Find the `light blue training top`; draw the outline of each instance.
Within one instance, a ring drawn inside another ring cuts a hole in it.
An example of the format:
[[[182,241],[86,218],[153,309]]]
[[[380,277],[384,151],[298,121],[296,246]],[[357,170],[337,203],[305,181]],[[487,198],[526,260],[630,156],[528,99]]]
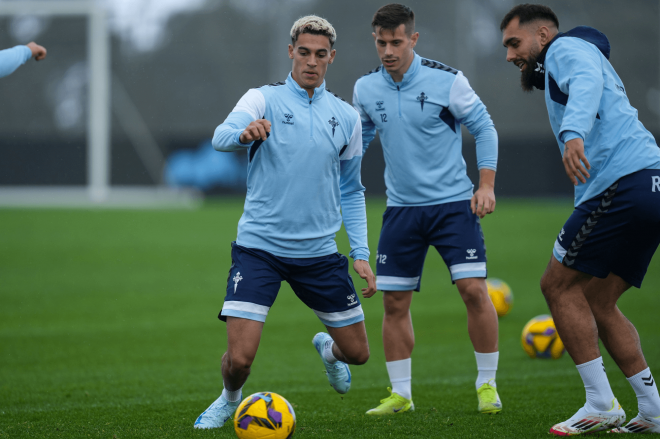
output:
[[[591,166],[586,184],[579,183],[575,188],[575,206],[597,196],[622,177],[643,169],[660,169],[660,149],[651,134],[639,120],[637,110],[631,106],[622,82],[609,61],[610,44],[605,35],[593,28],[582,26],[560,34],[546,47],[539,58],[539,68],[545,71],[545,98],[551,125],[558,142],[560,150],[563,154],[565,142],[578,137],[584,139],[585,155]]]
[[[245,207],[238,225],[237,243],[242,246],[264,250],[281,257],[302,258],[320,257],[338,252],[334,238],[342,223],[342,215],[351,247],[350,257],[369,261],[364,190],[360,178],[362,151],[362,131],[359,115],[350,105],[325,88],[325,82],[315,90],[312,98],[289,75],[285,81],[249,90],[215,132],[212,143],[216,150],[227,151],[247,149],[249,161]],[[245,128],[256,119],[266,119],[272,123],[271,131],[266,141],[241,144],[239,138]]]
[[[32,57],[32,53],[29,47],[24,45],[20,45],[9,49],[0,50],[0,78],[7,76],[14,72],[19,67]]]
[[[473,185],[466,173],[466,165],[462,153],[461,124],[465,125],[471,134],[475,136],[478,168],[496,170],[497,165],[498,145],[497,133],[485,106],[473,90],[462,73],[441,63],[423,58],[415,54],[411,65],[400,83],[395,83],[382,65],[358,79],[354,87],[353,104],[360,114],[362,123],[363,152],[379,131],[386,165],[385,178],[389,206],[425,206],[471,199],[473,192]]]

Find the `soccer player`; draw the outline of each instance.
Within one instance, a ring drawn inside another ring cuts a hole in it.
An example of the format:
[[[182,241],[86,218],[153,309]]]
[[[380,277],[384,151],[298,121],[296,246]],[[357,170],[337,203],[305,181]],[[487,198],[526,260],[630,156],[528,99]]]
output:
[[[293,61],[292,71],[285,81],[249,90],[215,132],[212,143],[218,151],[247,150],[249,160],[246,201],[243,214],[239,222],[237,240],[232,245],[232,264],[229,271],[225,301],[219,318],[227,323],[228,348],[222,358],[223,393],[199,418],[193,426],[204,429],[221,427],[237,408],[258,347],[264,322],[284,279],[289,283],[297,296],[315,312],[329,332],[315,335],[313,343],[324,364],[331,386],[339,393],[346,393],[352,384],[348,364],[360,365],[368,361],[369,351],[363,312],[349,273],[347,258],[338,253],[334,238],[343,221],[349,237],[354,270],[369,284],[362,292],[369,297],[376,291],[375,279],[368,262],[369,257],[364,190],[360,180],[362,149],[362,131],[359,115],[351,106],[325,88],[324,76],[336,53],[333,47],[337,34],[329,22],[317,16],[307,16],[295,21],[290,34],[289,56]]]
[[[415,31],[414,12],[401,4],[387,4],[375,13],[372,24],[376,49],[382,65],[360,78],[355,84],[353,102],[361,117],[364,152],[378,131],[382,143],[386,165],[385,178],[388,199],[377,253],[377,289],[384,291],[383,341],[387,368],[392,387],[390,396],[366,414],[380,415],[399,413],[414,409],[411,391],[411,360],[414,338],[410,307],[414,291],[420,291],[422,269],[429,245],[434,245],[444,260],[467,308],[469,335],[475,351],[478,373],[476,384],[480,413],[498,413],[502,407],[496,388],[496,373],[498,362],[498,319],[486,287],[486,254],[480,219],[495,209],[494,183],[497,160],[497,134],[486,108],[461,72],[436,61],[423,58],[413,51],[420,35]],[[480,173],[480,185],[475,195],[462,154],[461,123],[476,137],[477,160]]]
[[[625,420],[625,414],[612,392],[598,345],[598,337],[629,381],[637,395],[639,414],[624,427],[616,428],[617,432],[660,432],[660,399],[655,381],[645,360],[636,329],[617,307],[617,301],[631,286],[640,287],[652,257],[660,241],[660,151],[654,139],[638,119],[636,110],[630,104],[623,83],[609,62],[610,44],[605,35],[593,28],[581,26],[560,34],[558,18],[548,6],[524,4],[513,8],[502,20],[503,43],[507,50],[506,60],[520,68],[523,91],[532,91],[534,87],[544,91],[551,125],[562,153],[566,174],[575,187],[575,209],[561,230],[554,245],[553,254],[541,280],[541,287],[559,333],[581,376],[586,390],[586,404],[570,418],[553,426],[549,432],[560,436],[573,435],[619,427]]]
[[[0,78],[7,76],[14,72],[19,67],[25,63],[29,59],[34,57],[38,62],[46,57],[47,52],[45,48],[33,42],[31,42],[26,45],[21,45],[0,51]]]

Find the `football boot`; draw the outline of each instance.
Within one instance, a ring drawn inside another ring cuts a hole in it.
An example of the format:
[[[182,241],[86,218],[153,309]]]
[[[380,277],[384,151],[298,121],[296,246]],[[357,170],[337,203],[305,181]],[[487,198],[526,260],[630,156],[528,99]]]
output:
[[[402,413],[408,411],[414,411],[414,404],[412,399],[407,399],[396,393],[392,393],[391,387],[386,388],[390,392],[390,396],[380,401],[381,404],[375,408],[371,409],[366,412],[367,415],[389,415]]]
[[[660,416],[654,418],[640,414],[639,414],[626,425],[614,429],[609,432],[613,433],[660,433]]]
[[[494,414],[499,413],[502,409],[502,404],[496,388],[490,382],[481,385],[477,391],[478,401],[478,411],[485,414]]]
[[[549,432],[552,434],[560,436],[571,436],[613,429],[620,426],[625,421],[626,416],[624,411],[616,398],[612,400],[612,408],[608,411],[598,411],[591,408],[587,403],[571,418],[552,427]]]
[[[325,371],[330,384],[334,390],[341,394],[345,394],[350,390],[351,384],[351,375],[350,370],[347,364],[338,360],[334,363],[331,363],[326,360],[324,356],[324,350],[334,342],[328,333],[316,333],[312,341],[325,367]]]
[[[223,426],[228,419],[232,418],[242,399],[242,395],[238,401],[234,402],[229,402],[221,395],[218,399],[211,404],[196,420],[194,424],[194,428],[203,429],[219,428]]]

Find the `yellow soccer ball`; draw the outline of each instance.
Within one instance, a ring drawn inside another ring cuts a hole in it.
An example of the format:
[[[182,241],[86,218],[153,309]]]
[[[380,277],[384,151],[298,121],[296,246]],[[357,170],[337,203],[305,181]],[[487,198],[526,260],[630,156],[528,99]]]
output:
[[[489,296],[499,317],[507,315],[510,311],[513,305],[513,295],[509,286],[504,282],[498,279],[487,279],[486,282]]]
[[[289,402],[281,396],[272,392],[259,392],[251,395],[244,399],[238,407],[234,417],[235,431],[239,439],[287,439],[293,436],[296,424],[295,412]]]
[[[530,320],[525,326],[522,332],[521,341],[522,346],[526,353],[532,358],[548,358],[557,359],[561,357],[565,351],[565,347],[558,334],[552,317],[548,315],[540,315]]]

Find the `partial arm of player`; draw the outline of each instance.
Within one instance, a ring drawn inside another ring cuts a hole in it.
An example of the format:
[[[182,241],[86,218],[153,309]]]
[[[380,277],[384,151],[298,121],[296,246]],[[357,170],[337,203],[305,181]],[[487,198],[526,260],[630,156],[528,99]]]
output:
[[[216,150],[226,152],[234,151],[250,147],[257,140],[265,140],[270,132],[271,128],[271,123],[264,118],[265,108],[265,99],[262,93],[255,89],[251,89],[242,97],[223,123],[216,128],[212,141],[212,145]]]
[[[360,175],[362,154],[362,145],[361,136],[362,130],[360,120],[357,119],[349,144],[340,158],[340,184],[342,217],[348,235],[351,248],[350,256],[354,259],[354,269],[359,276],[367,281],[367,288],[362,288],[362,293],[365,298],[373,296],[376,292],[375,277],[368,262],[370,253],[368,247],[366,209],[364,195],[365,188],[361,183]]]
[[[19,46],[16,46],[12,48],[3,50],[0,51],[0,77],[5,77],[12,73],[19,67],[32,57],[32,52],[28,46],[23,45]]]
[[[468,130],[475,138],[476,143],[477,163],[480,174],[480,180],[479,187],[471,199],[471,211],[481,218],[494,211],[496,203],[494,191],[494,184],[498,155],[498,137],[491,118],[485,106],[470,86],[468,81],[462,73],[458,72],[450,93],[449,104],[449,110],[459,122],[465,125]]]
[[[562,120],[559,137],[565,145],[563,161],[567,175],[573,184],[577,185],[579,181],[586,184],[586,178],[590,177],[588,170],[590,166],[584,150],[584,141],[593,128],[601,101],[604,85],[604,80],[602,74],[602,61],[597,48],[589,43],[575,38],[561,38],[555,42],[546,59],[545,65],[548,73],[563,93],[568,95],[568,99]]]
[[[354,87],[353,101],[353,105],[356,110],[360,116],[360,119],[362,127],[362,155],[366,152],[371,141],[375,138],[376,132],[376,127],[371,119],[360,102],[356,83]]]

